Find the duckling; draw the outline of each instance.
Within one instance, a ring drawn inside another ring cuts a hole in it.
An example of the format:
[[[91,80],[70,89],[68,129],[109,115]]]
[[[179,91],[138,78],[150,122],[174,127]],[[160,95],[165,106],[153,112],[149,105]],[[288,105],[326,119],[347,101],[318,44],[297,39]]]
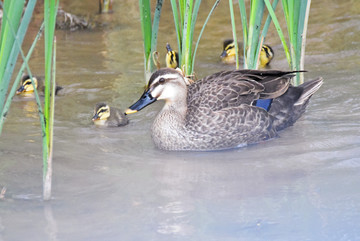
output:
[[[127,117],[124,113],[124,112],[117,108],[111,107],[109,106],[105,103],[97,103],[95,107],[95,111],[92,120],[96,125],[102,126],[115,127],[127,125],[129,121]]]
[[[270,45],[263,44],[260,54],[260,61],[259,65],[261,68],[265,68],[265,67],[269,66],[270,63],[274,56],[274,52]]]
[[[228,64],[235,64],[236,62],[236,56],[235,45],[233,39],[228,39],[223,41],[223,51],[221,55],[220,56],[223,63]],[[238,43],[238,48],[241,49],[242,44],[240,43]],[[239,53],[242,53],[240,50]],[[242,56],[242,55],[243,54],[239,55]]]
[[[223,63],[228,64],[235,64],[236,62],[236,55],[234,42],[232,39],[228,39],[223,42],[223,51],[221,55],[220,56],[222,60]],[[270,45],[264,44],[260,52],[260,59],[259,68],[263,68],[267,67],[270,63],[274,56],[274,52]],[[241,43],[239,43],[239,45],[239,49],[243,48]],[[242,56],[242,51],[239,51],[239,56]]]
[[[34,91],[34,87],[33,86],[29,75],[24,75],[22,78],[22,83],[21,85],[16,92],[17,95],[22,94],[20,95],[27,96],[32,96]],[[33,76],[33,81],[36,88],[38,90],[44,91],[45,87],[43,81],[38,77]],[[60,86],[56,86],[55,95],[57,95],[59,90],[63,89],[64,88]]]
[[[182,74],[174,69],[164,68],[153,73],[143,94],[137,102],[130,106],[125,113],[129,114],[139,111],[148,105],[158,100],[165,100],[164,106],[155,119],[152,126],[152,139],[157,147],[164,150],[181,150],[210,151],[241,147],[248,144],[257,143],[278,136],[278,132],[288,126],[294,124],[304,111],[309,99],[320,87],[323,81],[322,77],[309,81],[302,85],[295,87],[290,84],[294,71],[262,70],[244,70],[222,71],[203,78],[190,85],[187,84]],[[259,99],[274,99],[269,111],[256,106],[254,102]]]
[[[173,51],[169,43],[167,43],[166,46],[167,51],[166,56],[165,63],[166,61],[166,67],[175,69],[179,67],[179,60],[178,53],[175,51]]]

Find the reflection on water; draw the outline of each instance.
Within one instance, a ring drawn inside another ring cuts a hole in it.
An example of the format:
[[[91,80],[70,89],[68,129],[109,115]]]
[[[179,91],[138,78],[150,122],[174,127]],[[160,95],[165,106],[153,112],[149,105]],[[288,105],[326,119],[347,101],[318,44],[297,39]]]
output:
[[[359,240],[360,196],[356,191],[359,185],[360,149],[360,84],[358,80],[360,59],[359,24],[359,2],[351,0],[343,1],[318,1],[312,3],[307,42],[306,79],[324,76],[325,83],[313,97],[303,118],[293,126],[280,133],[280,137],[263,143],[229,151],[201,153],[164,152],[156,149],[150,137],[150,125],[163,104],[156,103],[131,116],[129,125],[119,128],[98,128],[91,123],[94,104],[101,101],[125,109],[137,99],[144,89],[142,41],[137,3],[127,0],[114,4],[116,14],[105,17],[109,25],[105,29],[92,32],[57,32],[58,51],[57,70],[57,83],[64,87],[63,94],[56,97],[53,198],[49,204],[41,201],[42,186],[41,133],[35,100],[15,96],[0,141],[0,187],[7,187],[4,199],[0,199],[0,240],[23,240],[31,236],[33,240],[220,240]],[[219,57],[222,47],[222,40],[232,35],[227,3],[222,1],[209,23],[199,46],[195,67],[198,77],[229,67],[221,64]],[[169,42],[176,47],[176,38],[172,24],[171,5],[165,1],[161,22],[158,45],[161,59],[165,56],[165,44]],[[276,53],[271,68],[287,69],[287,63],[275,31],[272,26],[266,42],[274,47]],[[97,4],[89,1],[65,1],[61,3],[78,14],[97,11]],[[31,63],[34,73],[42,74],[43,53],[40,47],[35,52]],[[203,1],[199,24],[203,21],[212,5],[209,1]]]

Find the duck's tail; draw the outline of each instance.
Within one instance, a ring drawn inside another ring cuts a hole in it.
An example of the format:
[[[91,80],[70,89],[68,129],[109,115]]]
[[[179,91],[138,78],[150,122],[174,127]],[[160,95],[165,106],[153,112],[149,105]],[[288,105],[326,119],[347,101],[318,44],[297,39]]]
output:
[[[299,99],[298,99],[294,105],[296,106],[300,106],[305,104],[316,91],[322,86],[323,82],[323,78],[321,77],[318,78],[310,81],[308,81],[306,82],[301,85],[299,85],[303,88],[303,92]]]
[[[307,105],[312,95],[320,88],[323,83],[323,78],[319,77],[319,78],[312,80],[306,82],[301,85],[295,87],[291,85],[284,95],[274,99],[269,112],[275,119],[273,124],[278,132],[279,131],[285,128],[294,124],[302,115],[305,111]]]

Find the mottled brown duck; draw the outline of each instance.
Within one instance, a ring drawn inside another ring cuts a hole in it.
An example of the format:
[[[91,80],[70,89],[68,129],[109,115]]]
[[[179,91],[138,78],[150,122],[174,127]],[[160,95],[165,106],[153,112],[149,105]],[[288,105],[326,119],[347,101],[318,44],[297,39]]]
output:
[[[165,105],[156,117],[152,126],[152,137],[155,144],[158,148],[166,150],[184,150],[207,151],[229,149],[263,141],[278,136],[278,132],[288,126],[293,125],[304,112],[310,98],[320,87],[323,82],[322,78],[309,81],[300,86],[294,87],[289,83],[294,73],[274,70],[261,71],[257,70],[246,70],[224,71],[213,74],[188,85],[186,79],[179,71],[168,68],[157,70],[151,77],[148,86],[140,99],[126,110],[127,114],[133,113],[158,100],[165,100]],[[258,99],[273,99],[268,111],[255,105]]]

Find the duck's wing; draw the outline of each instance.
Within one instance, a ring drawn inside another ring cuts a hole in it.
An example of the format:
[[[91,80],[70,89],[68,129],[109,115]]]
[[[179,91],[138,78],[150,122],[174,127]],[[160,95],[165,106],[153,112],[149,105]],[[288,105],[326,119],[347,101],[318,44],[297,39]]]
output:
[[[235,71],[222,71],[206,77],[189,86],[188,91],[188,106],[190,110],[198,108],[206,108],[213,111],[221,110],[223,108],[239,106],[241,104],[252,104],[254,100],[265,98],[275,98],[285,93],[289,86],[290,80],[292,77],[291,72],[276,71],[242,70],[237,70]]]
[[[247,77],[260,83],[264,86],[264,91],[260,93],[260,99],[271,99],[276,98],[284,94],[290,86],[290,82],[292,78],[296,72],[304,72],[302,71],[291,71],[269,70],[239,70],[235,72]]]

